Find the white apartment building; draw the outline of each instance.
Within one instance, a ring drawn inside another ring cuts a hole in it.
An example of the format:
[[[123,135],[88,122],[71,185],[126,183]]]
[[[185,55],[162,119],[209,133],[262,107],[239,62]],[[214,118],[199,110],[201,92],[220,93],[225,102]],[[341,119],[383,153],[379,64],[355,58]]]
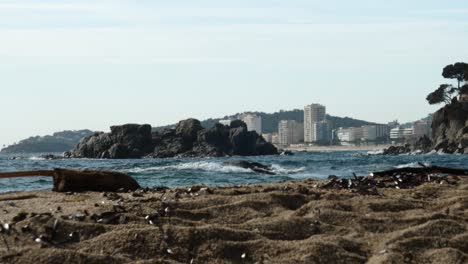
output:
[[[255,131],[259,134],[263,133],[262,132],[262,121],[261,117],[253,114],[247,114],[242,116],[242,121],[246,123],[248,131]]]
[[[409,138],[413,136],[413,128],[409,128],[397,127],[390,130],[390,139],[402,139]]]
[[[296,144],[302,142],[304,137],[304,130],[303,123],[298,122],[294,120],[282,120],[279,122],[278,129],[278,134],[279,144],[282,145],[287,145]]]
[[[266,141],[270,143],[272,143],[272,134],[270,133],[263,133],[262,136],[265,140]]]
[[[304,107],[304,141],[307,143],[311,143],[317,141],[316,136],[317,135],[315,132],[314,123],[325,121],[326,111],[326,107],[322,105],[318,104],[312,104]]]
[[[272,133],[272,139],[271,143],[274,144],[279,144],[279,137],[278,133]]]
[[[336,133],[339,140],[339,141],[344,142],[354,142],[358,140],[360,141],[362,139],[363,135],[363,128],[361,127],[357,128],[349,128],[343,129],[345,128],[339,128]]]
[[[231,119],[227,119],[223,120],[219,120],[219,123],[226,126],[230,126],[230,125],[232,121]]]

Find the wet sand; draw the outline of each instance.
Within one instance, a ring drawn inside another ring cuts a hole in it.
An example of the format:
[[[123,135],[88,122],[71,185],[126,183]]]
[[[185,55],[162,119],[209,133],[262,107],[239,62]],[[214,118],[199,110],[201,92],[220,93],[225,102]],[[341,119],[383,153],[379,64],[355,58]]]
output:
[[[0,222],[10,224],[2,229],[0,240],[0,263],[359,263],[468,263],[468,177],[450,177],[450,181],[427,183],[411,189],[380,188],[372,195],[365,195],[347,190],[325,189],[321,187],[325,182],[311,180],[293,181],[271,184],[218,187],[195,186],[183,188],[140,191],[129,193],[99,193],[93,192],[65,194],[48,191],[35,191],[0,194]]]

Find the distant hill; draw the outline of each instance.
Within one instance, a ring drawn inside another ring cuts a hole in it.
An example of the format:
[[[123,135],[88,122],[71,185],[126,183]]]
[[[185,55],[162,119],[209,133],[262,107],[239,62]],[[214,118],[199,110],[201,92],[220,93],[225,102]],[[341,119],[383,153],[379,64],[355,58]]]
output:
[[[41,153],[62,152],[70,150],[78,143],[81,138],[85,137],[94,133],[93,131],[87,130],[79,130],[77,131],[67,131],[57,132],[52,135],[31,137],[27,139],[22,140],[15,144],[9,146],[5,148],[0,151],[2,153]]]
[[[282,110],[279,112],[272,113],[256,112],[251,112],[262,117],[262,127],[263,133],[268,133],[277,132],[279,120],[295,120],[303,123],[304,117],[304,111],[299,109],[293,109],[295,110],[286,111]],[[327,115],[327,120],[329,120],[333,129],[341,127],[347,128],[348,127],[359,127],[365,125],[375,124],[376,123],[369,122],[348,117],[339,117]],[[220,120],[234,118],[240,114],[235,114],[230,116],[226,116],[222,118],[213,118],[201,121],[203,127],[208,128],[213,127]],[[158,131],[167,128],[174,127],[175,123],[174,125],[163,126],[154,128],[154,130]]]

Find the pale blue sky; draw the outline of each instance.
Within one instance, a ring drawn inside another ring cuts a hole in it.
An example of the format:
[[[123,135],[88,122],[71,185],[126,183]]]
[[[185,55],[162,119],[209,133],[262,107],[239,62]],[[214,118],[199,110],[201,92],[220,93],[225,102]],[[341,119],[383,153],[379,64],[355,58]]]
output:
[[[107,130],[110,125],[132,122],[164,125],[189,117],[201,119],[252,110],[271,112],[302,107],[313,102],[325,104],[332,115],[353,117],[378,122],[387,122],[394,119],[409,121],[422,117],[438,108],[426,104],[424,97],[444,81],[440,76],[442,67],[450,63],[468,60],[468,2],[464,0],[380,0],[328,1],[302,0],[171,1],[27,0],[0,0],[0,147],[33,135],[42,135],[66,129],[80,129]]]

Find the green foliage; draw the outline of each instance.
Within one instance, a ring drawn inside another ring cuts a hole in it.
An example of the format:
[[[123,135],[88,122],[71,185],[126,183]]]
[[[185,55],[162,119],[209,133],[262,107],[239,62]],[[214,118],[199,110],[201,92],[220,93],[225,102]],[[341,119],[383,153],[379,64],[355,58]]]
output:
[[[468,64],[466,63],[458,62],[454,64],[448,65],[443,69],[442,74],[443,77],[449,79],[456,79],[459,85],[456,87],[450,84],[443,84],[439,86],[436,90],[429,94],[426,98],[429,104],[437,104],[441,103],[450,104],[454,98],[457,94],[466,93],[466,85],[462,86],[461,85],[463,82],[468,80]]]
[[[449,65],[446,66],[443,70],[442,75],[444,78],[451,79],[456,79],[458,82],[458,88],[460,88],[460,86],[461,82],[467,79],[468,77],[466,74],[468,71],[468,63],[458,62],[457,63]]]
[[[78,131],[64,131],[55,133],[52,135],[42,136],[44,137],[36,136],[32,137],[22,140],[16,144],[7,147],[1,150],[2,153],[45,153],[62,152],[70,150],[78,143],[81,138],[88,136],[95,133],[89,130],[80,130]]]

